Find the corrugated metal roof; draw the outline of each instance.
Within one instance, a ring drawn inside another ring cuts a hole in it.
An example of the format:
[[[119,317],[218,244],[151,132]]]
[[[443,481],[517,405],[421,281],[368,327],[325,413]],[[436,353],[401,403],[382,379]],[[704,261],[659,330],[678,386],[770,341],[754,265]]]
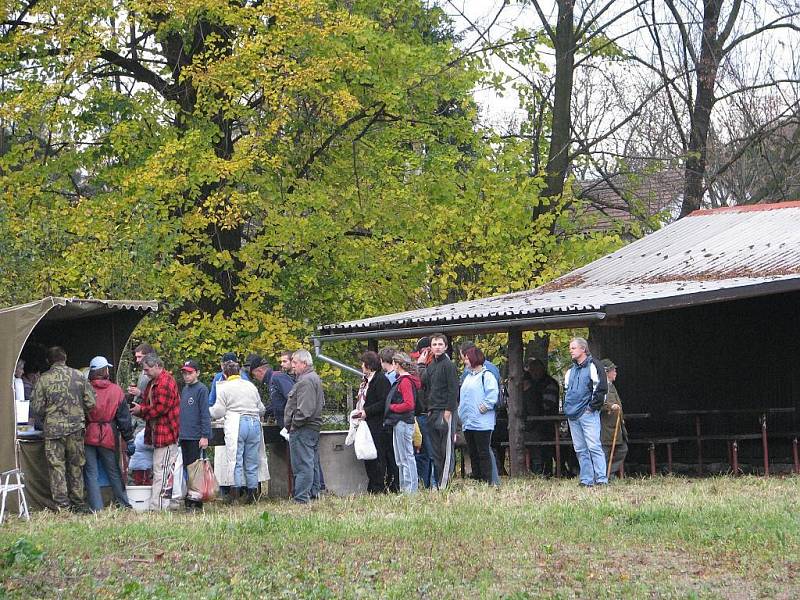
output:
[[[544,286],[532,290],[335,324],[321,326],[317,332],[321,336],[497,320],[545,316],[605,312],[608,316],[621,315],[765,294],[800,289],[800,201],[780,204],[698,211]]]

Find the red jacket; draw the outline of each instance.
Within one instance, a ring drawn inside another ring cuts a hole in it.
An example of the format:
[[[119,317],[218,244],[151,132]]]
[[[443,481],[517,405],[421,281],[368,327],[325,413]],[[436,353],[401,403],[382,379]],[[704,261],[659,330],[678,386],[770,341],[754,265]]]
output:
[[[120,387],[107,379],[93,379],[91,384],[95,392],[96,404],[89,414],[84,439],[85,445],[94,446],[115,450],[119,430],[127,440],[133,439],[133,433],[130,414],[124,399],[124,392]]]
[[[416,374],[410,374],[399,377],[397,381],[397,390],[402,398],[401,402],[391,403],[387,406],[390,412],[401,413],[413,412],[415,408],[415,398],[414,391],[421,388],[421,382],[419,378]]]
[[[180,394],[175,380],[167,370],[163,370],[159,376],[149,382],[145,389],[141,405],[141,417],[146,420],[145,433],[145,443],[157,447],[165,447],[177,443],[179,432]]]

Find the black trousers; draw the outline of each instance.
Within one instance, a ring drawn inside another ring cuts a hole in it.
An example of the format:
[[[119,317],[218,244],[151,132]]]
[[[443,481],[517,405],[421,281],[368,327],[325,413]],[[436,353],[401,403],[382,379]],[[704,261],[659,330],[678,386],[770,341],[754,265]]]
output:
[[[200,455],[199,440],[180,440],[179,444],[181,449],[183,464],[185,469],[194,462],[200,459]]]
[[[491,483],[491,476],[492,472],[491,463],[492,458],[490,450],[492,431],[463,430],[469,452],[473,477],[487,483]]]
[[[380,422],[367,422],[377,451],[377,458],[370,461],[364,461],[365,470],[368,478],[368,493],[398,492],[399,488],[399,474],[394,456],[392,432],[383,430],[382,418]]]
[[[386,436],[381,425],[374,426],[370,423],[370,430],[377,453],[377,459],[363,461],[368,480],[368,493],[375,494],[383,493],[387,491],[386,480],[386,472],[387,470],[385,446],[386,442]]]
[[[389,492],[395,493],[399,492],[399,469],[396,462],[394,453],[393,432],[392,430],[384,431],[385,441],[384,449],[385,453],[386,471],[386,486]]]

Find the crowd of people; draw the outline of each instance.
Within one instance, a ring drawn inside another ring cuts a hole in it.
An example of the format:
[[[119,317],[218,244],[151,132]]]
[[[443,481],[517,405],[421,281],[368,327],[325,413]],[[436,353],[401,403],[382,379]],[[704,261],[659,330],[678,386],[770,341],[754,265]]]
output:
[[[269,479],[262,423],[267,417],[279,425],[288,443],[294,501],[304,504],[318,498],[325,485],[318,452],[325,394],[309,351],[282,352],[277,372],[258,354],[250,354],[241,366],[235,353],[224,353],[209,390],[200,380],[200,365],[190,358],[181,364],[182,388],[148,343],[135,347],[134,357],[141,370],[126,391],[111,380],[111,363],[103,355],[92,358],[87,375],[66,365],[67,355],[60,346],[48,349],[49,368],[30,385],[30,411],[43,433],[53,503],[58,508],[82,512],[103,510],[98,471],[103,466],[117,506],[130,507],[117,453],[130,456],[128,476],[134,484],[151,486],[150,510],[176,509],[175,472],[190,473],[189,467],[204,459],[212,437],[212,420],[222,422],[225,444],[214,449],[214,473],[228,502],[256,503],[261,485]],[[470,461],[472,479],[499,486],[506,444],[492,439],[503,420],[507,400],[499,369],[471,341],[460,344],[459,354],[464,367],[460,375],[450,356],[449,339],[441,333],[420,339],[410,354],[391,347],[361,355],[362,378],[351,420],[366,423],[375,448],[375,458],[364,461],[368,493],[415,493],[421,488],[445,489],[454,473],[456,444],[462,445]],[[617,366],[607,358],[601,362],[590,355],[586,340],[575,337],[568,348],[573,362],[565,376],[563,402],[558,383],[548,375],[541,359],[528,360],[523,381],[523,414],[529,439],[547,442],[551,424],[531,417],[564,413],[572,438],[581,486],[608,484],[607,461],[617,472],[628,451],[620,398],[614,387]],[[531,470],[544,475],[553,474],[553,446],[543,442],[531,456]],[[190,511],[203,507],[194,485],[184,485],[183,504]]]

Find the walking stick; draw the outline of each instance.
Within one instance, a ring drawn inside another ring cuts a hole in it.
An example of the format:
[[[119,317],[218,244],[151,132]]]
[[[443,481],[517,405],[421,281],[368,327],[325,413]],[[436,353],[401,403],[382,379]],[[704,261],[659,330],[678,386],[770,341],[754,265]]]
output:
[[[615,426],[614,434],[612,440],[612,444],[609,459],[607,467],[607,478],[610,478],[612,466],[617,437],[619,431],[621,418],[621,410],[617,410],[617,416]]]

